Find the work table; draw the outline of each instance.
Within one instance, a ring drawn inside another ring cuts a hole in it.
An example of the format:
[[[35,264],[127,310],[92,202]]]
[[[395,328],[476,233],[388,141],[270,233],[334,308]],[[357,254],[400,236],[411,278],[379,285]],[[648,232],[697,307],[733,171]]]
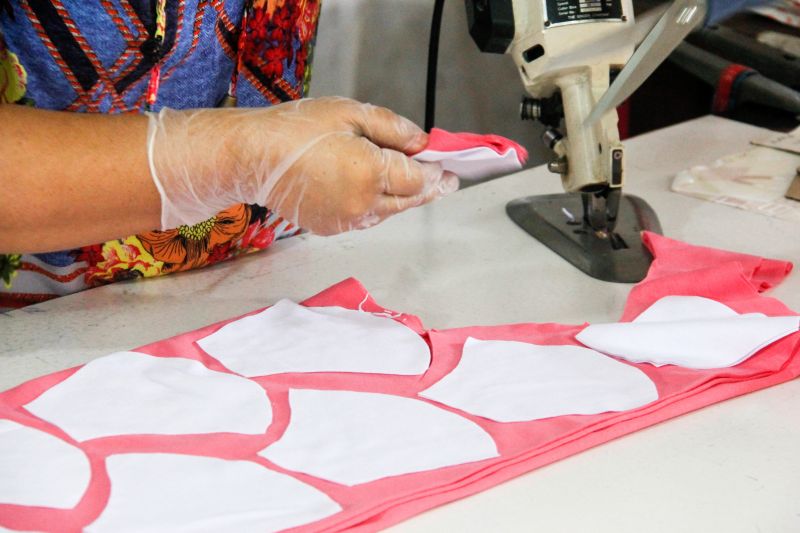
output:
[[[584,323],[617,320],[631,286],[602,282],[585,276],[518,228],[505,215],[505,203],[521,196],[561,192],[558,178],[541,166],[463,190],[434,204],[404,213],[374,228],[333,237],[300,236],[276,243],[269,251],[197,271],[138,282],[120,283],[53,300],[0,316],[0,391],[46,373],[81,364],[114,351],[126,350],[254,310],[286,297],[300,301],[349,276],[359,279],[383,307],[419,315],[428,328],[532,322]],[[625,437],[541,469],[490,490],[418,516],[394,527],[398,531],[591,531],[595,532],[754,531],[800,531],[800,379],[719,404]],[[714,117],[705,117],[627,141],[627,192],[645,198],[659,215],[665,235],[692,243],[800,262],[800,229],[796,224],[671,193],[668,186],[676,172],[747,148],[750,140],[768,134],[764,130]],[[796,272],[769,294],[800,311],[800,273]]]

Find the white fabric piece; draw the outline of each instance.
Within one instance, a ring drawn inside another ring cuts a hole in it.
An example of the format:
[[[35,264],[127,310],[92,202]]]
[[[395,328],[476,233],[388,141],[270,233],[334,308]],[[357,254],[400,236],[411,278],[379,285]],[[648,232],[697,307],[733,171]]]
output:
[[[265,311],[233,322],[197,342],[201,348],[232,371],[250,377],[290,372],[346,372],[415,375],[426,372],[430,362],[430,350],[424,340],[415,332],[397,321],[365,312],[336,307],[306,307],[287,300],[282,300]]]
[[[471,421],[422,401],[384,394],[345,391],[293,390],[288,392],[291,411],[290,423],[285,433],[277,442],[258,453],[281,467],[350,486],[388,477],[478,461],[498,456],[496,445],[490,435]]]
[[[210,370],[197,361],[179,357],[171,358],[156,357],[134,352],[119,352],[91,361],[64,381],[56,385],[25,406],[32,413],[54,424],[79,441],[108,436],[135,434],[154,434],[173,435],[224,432],[260,434],[266,430],[272,419],[271,405],[264,389],[255,383],[242,377]]]
[[[475,180],[499,174],[505,174],[518,171],[522,169],[517,152],[513,147],[501,155],[489,147],[476,147],[457,151],[447,151],[425,150],[414,155],[413,159],[424,162],[440,162],[444,170],[455,173],[461,180]]]
[[[739,314],[718,301],[696,296],[667,296],[656,302],[630,323],[592,324],[578,334],[576,339],[590,348],[634,362],[640,363],[644,362],[659,366],[670,364],[695,369],[706,369],[730,367],[741,363],[765,347],[800,329],[800,316],[770,317],[757,313]]]
[[[680,321],[750,317],[767,317],[762,313],[739,314],[729,307],[715,300],[697,296],[680,296],[674,295],[661,298],[635,318],[634,322],[668,322],[676,320]]]
[[[68,509],[78,504],[90,482],[91,472],[89,460],[81,450],[62,440],[39,430],[24,426],[10,420],[0,420],[0,503]]]
[[[85,529],[91,532],[222,532],[259,532],[276,531],[311,523],[339,512],[342,508],[322,492],[289,476],[272,471],[258,464],[246,461],[232,461],[207,457],[159,453],[155,454],[121,454],[108,457],[107,465],[111,486],[109,502],[97,520]]]
[[[459,365],[451,372],[419,395],[472,414],[501,422],[520,422],[573,414],[585,415],[635,409],[658,399],[657,389],[652,381],[639,369],[617,361],[590,349],[574,346],[546,346],[514,341],[486,340],[467,338]]]

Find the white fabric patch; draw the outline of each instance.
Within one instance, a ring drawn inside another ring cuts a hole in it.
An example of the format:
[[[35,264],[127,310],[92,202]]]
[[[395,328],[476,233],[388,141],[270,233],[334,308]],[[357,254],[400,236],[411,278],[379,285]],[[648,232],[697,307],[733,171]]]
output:
[[[272,419],[271,405],[265,391],[255,383],[242,377],[209,370],[198,361],[182,358],[161,358],[133,352],[119,352],[93,360],[64,381],[56,385],[25,406],[32,413],[54,424],[79,441],[108,436],[135,434],[154,434],[173,435],[224,432],[260,434],[266,430]]]
[[[413,159],[424,162],[440,162],[444,170],[452,172],[463,180],[474,180],[483,178],[493,175],[515,172],[522,168],[517,152],[514,148],[509,148],[505,153],[501,154],[488,147],[476,147],[457,151],[447,151],[425,150],[414,155]]]
[[[800,317],[794,316],[780,317],[768,317],[760,313],[740,314],[721,303],[707,298],[692,296],[667,296],[656,302],[630,323],[591,324],[577,335],[576,339],[585,345],[602,352],[634,362],[645,362],[660,366],[669,364],[696,369],[722,368],[737,365],[767,346],[790,334],[797,332],[800,327]]]
[[[614,360],[593,350],[574,346],[546,346],[513,341],[487,341],[468,338],[464,346],[460,362],[452,372],[419,395],[467,412],[501,422],[528,421],[564,415],[579,414],[585,415],[634,409],[658,399],[658,393],[652,381],[639,369]]]
[[[155,454],[125,454],[110,456],[106,462],[112,489],[109,502],[97,520],[87,527],[86,531],[133,532],[223,531],[252,532],[276,531],[314,522],[339,512],[342,508],[322,492],[289,476],[272,471],[255,463],[244,461],[232,461],[215,458],[161,453]]]
[[[430,362],[430,351],[423,339],[415,332],[397,321],[365,312],[335,307],[306,307],[287,300],[282,300],[265,311],[233,322],[197,342],[201,348],[232,371],[250,377],[290,372],[342,372],[416,375],[426,372]]]
[[[481,427],[466,419],[418,400],[382,394],[344,391],[292,390],[288,391],[291,410],[290,423],[285,433],[278,442],[261,451],[260,455],[285,468],[350,486],[383,478],[477,461],[499,456],[494,441]]]
[[[91,472],[89,460],[81,450],[62,440],[39,430],[33,429],[8,420],[0,420],[0,503],[68,509],[78,504],[90,482]]]

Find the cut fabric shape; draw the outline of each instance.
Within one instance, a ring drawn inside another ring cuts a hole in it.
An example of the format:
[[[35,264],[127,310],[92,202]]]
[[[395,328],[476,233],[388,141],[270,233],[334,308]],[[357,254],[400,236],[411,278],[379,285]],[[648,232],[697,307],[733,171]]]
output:
[[[637,363],[650,363],[657,366],[674,365],[695,369],[708,369],[730,367],[741,363],[765,347],[797,331],[800,327],[800,316],[785,316],[769,317],[760,313],[740,314],[724,304],[704,297],[672,295],[659,299],[631,322],[592,324],[576,335],[576,339],[590,348]]]
[[[272,420],[271,405],[264,389],[255,383],[237,376],[210,370],[197,361],[178,357],[156,357],[134,352],[118,352],[92,361],[62,382],[49,389],[25,406],[29,411],[56,425],[78,441],[117,435],[145,434],[179,435],[224,432],[250,434],[262,434]]]
[[[424,162],[439,162],[445,170],[452,172],[464,180],[475,180],[494,175],[515,172],[521,169],[527,160],[528,154],[524,147],[509,139],[496,135],[481,135],[470,133],[452,133],[434,127],[429,134],[429,142],[424,150],[412,156],[416,160]]]
[[[289,394],[291,416],[288,428],[278,442],[259,452],[261,456],[284,468],[350,486],[383,478],[473,462],[496,457],[498,452],[492,437],[476,424],[464,418],[419,400],[376,393],[290,389]]]
[[[234,372],[250,377],[292,372],[350,372],[407,375],[417,375],[426,371],[430,362],[430,351],[427,344],[417,333],[393,319],[340,307],[306,307],[287,300],[282,300],[260,313],[231,322],[197,343],[203,350]]]
[[[107,458],[107,467],[111,485],[110,499],[104,511],[86,530],[90,532],[199,531],[216,532],[220,531],[255,532],[276,531],[311,523],[339,512],[341,507],[322,492],[289,476],[275,472],[249,461],[232,461],[208,457],[158,453],[154,454],[121,454]]]
[[[87,457],[81,450],[66,442],[47,433],[7,420],[0,420],[0,504],[11,504],[69,509],[77,505],[89,484],[91,474],[90,465]]]
[[[424,397],[475,415],[501,422],[520,422],[574,414],[585,415],[638,408],[658,399],[658,393],[654,384],[642,371],[632,366],[614,360],[596,351],[576,346],[542,345],[513,341],[479,340],[469,337],[465,343],[458,366],[441,380],[419,394]]]
[[[683,321],[751,317],[767,317],[762,313],[754,313],[740,314],[729,307],[715,300],[708,298],[696,296],[683,296],[673,295],[661,298],[654,303],[635,318],[634,322],[667,322],[675,320]]]

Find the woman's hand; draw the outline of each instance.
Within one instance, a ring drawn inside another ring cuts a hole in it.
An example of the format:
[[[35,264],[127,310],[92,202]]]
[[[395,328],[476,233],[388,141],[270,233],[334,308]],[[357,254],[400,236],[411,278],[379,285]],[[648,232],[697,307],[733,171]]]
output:
[[[400,211],[429,202],[459,188],[457,176],[443,171],[438,164],[416,162],[408,156],[422,150],[427,142],[427,135],[411,122],[385,109],[342,98],[321,98],[290,102],[263,109],[207,109],[182,111],[166,110],[150,116],[148,151],[152,175],[162,199],[162,229],[199,222],[236,203],[256,203],[264,205],[292,223],[317,234],[328,235],[371,226]]]

